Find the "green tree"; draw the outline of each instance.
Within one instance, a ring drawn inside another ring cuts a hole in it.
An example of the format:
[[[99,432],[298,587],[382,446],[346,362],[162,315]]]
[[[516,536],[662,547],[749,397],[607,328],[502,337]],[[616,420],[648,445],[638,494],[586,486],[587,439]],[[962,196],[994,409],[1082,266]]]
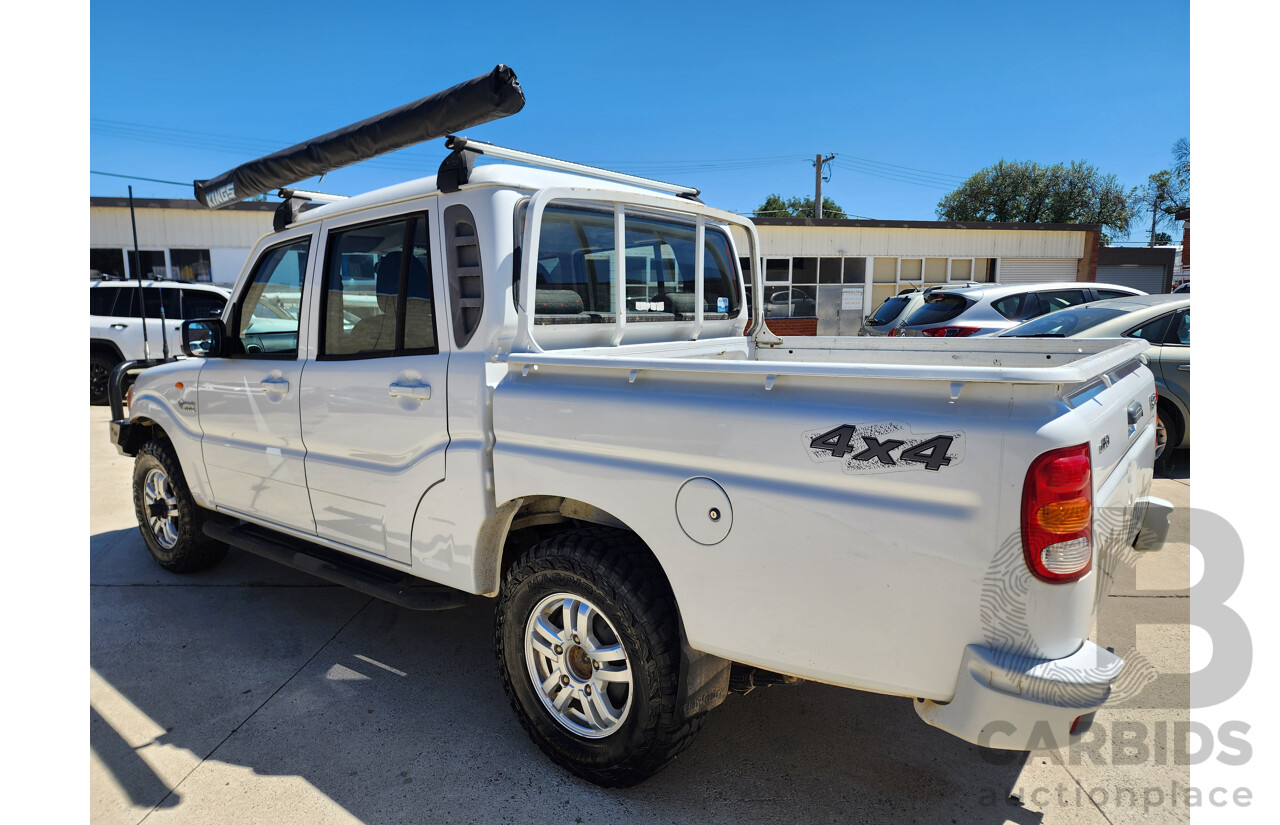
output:
[[[1134,216],[1131,199],[1135,190],[1126,192],[1113,175],[1103,175],[1094,167],[1081,161],[1043,166],[1034,162],[1002,160],[976,173],[938,203],[936,213],[943,220],[1077,224],[1098,224],[1115,234],[1126,234]],[[1105,231],[1101,237],[1104,244],[1111,239]]]
[[[810,218],[814,217],[814,197],[794,197],[784,200],[779,194],[770,194],[766,199],[754,212],[754,217],[791,217]],[[824,195],[823,200],[823,217],[842,218],[847,217],[847,213],[832,200]]]
[[[1147,184],[1133,196],[1133,207],[1136,214],[1150,216],[1149,246],[1157,245],[1158,227],[1176,225],[1175,216],[1178,210],[1188,204],[1187,191],[1179,174],[1171,170],[1162,170],[1149,176]]]

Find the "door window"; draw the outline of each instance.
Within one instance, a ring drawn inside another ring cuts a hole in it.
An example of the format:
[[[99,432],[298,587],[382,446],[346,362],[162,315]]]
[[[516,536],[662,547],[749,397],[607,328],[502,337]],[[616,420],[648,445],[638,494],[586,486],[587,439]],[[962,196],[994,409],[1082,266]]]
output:
[[[1141,338],[1153,345],[1160,345],[1164,340],[1171,314],[1165,314],[1125,333],[1126,337]]]
[[[404,354],[426,354],[438,352],[434,320],[434,309],[426,215],[334,231],[329,235],[325,287],[323,301],[325,321],[321,345],[321,358],[357,358]]]
[[[299,311],[303,281],[309,252],[310,238],[308,237],[268,249],[259,260],[249,283],[237,306],[234,342],[240,354],[277,359],[294,359],[298,352]]]

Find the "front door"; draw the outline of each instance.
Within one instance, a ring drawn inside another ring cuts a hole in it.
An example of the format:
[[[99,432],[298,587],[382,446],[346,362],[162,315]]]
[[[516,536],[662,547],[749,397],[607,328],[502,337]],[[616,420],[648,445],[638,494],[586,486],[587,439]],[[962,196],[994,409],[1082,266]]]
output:
[[[315,532],[306,483],[299,406],[303,360],[299,358],[300,300],[312,244],[312,234],[296,234],[263,250],[228,319],[228,357],[208,358],[200,372],[197,395],[204,461],[217,507],[237,514],[310,533]],[[293,311],[280,311],[279,307],[294,307]]]
[[[422,212],[369,223],[326,224],[326,256],[319,302],[320,332],[314,360],[308,360],[301,380],[301,425],[306,448],[306,472],[317,535],[408,564],[414,512],[425,491],[445,477],[445,451],[449,441],[445,395],[448,357],[439,344],[435,296],[443,294],[431,260],[427,213]]]

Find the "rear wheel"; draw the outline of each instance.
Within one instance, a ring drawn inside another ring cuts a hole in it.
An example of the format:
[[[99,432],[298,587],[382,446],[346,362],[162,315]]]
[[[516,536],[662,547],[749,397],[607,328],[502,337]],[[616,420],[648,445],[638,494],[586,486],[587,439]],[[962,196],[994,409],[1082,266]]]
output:
[[[227,547],[204,534],[203,526],[210,513],[197,505],[191,496],[172,446],[167,440],[152,440],[143,446],[137,455],[133,478],[133,496],[136,515],[144,541],[155,561],[167,570],[177,573],[195,572],[212,567],[225,558]]]
[[[685,719],[676,706],[679,679],[680,637],[674,598],[660,569],[642,542],[633,533],[607,528],[591,528],[562,534],[532,547],[506,574],[497,610],[495,637],[500,670],[508,696],[525,730],[550,758],[578,776],[605,787],[628,787],[659,771],[691,743],[704,718]]]
[[[1176,410],[1170,405],[1162,401],[1158,404],[1157,411],[1156,435],[1157,441],[1157,456],[1154,468],[1159,472],[1166,472],[1172,464],[1172,459],[1175,448],[1181,444],[1182,438],[1181,420]]]

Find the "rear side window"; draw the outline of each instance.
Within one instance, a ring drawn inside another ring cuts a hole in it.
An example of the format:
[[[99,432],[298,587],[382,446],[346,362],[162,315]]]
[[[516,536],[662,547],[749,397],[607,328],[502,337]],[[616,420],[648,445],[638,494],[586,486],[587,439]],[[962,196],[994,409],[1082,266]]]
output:
[[[614,215],[610,213],[560,207],[544,211],[538,251],[536,294],[536,323],[613,322],[616,309],[614,289],[616,278]],[[688,320],[696,313],[696,233],[693,225],[627,214],[624,229],[625,302],[628,318],[639,320]],[[741,302],[736,271],[726,235],[708,226],[704,239],[703,316],[727,318],[738,315]]]
[[[1121,297],[1132,297],[1132,293],[1125,292],[1112,289],[1098,289],[1097,292],[1100,300]]]
[[[1160,345],[1164,340],[1171,314],[1165,314],[1150,321],[1125,333],[1126,337],[1139,338],[1146,340],[1149,344]]]
[[[992,306],[1000,315],[1009,320],[1020,320],[1026,317],[1024,310],[1028,297],[1034,297],[1025,293],[1008,296],[992,302]]]
[[[958,295],[934,294],[926,297],[924,305],[913,313],[907,320],[907,324],[912,326],[940,324],[951,320],[959,315],[969,306],[969,301]]]
[[[876,325],[885,324],[897,318],[910,302],[910,296],[896,296],[886,299],[870,318],[869,323]]]

